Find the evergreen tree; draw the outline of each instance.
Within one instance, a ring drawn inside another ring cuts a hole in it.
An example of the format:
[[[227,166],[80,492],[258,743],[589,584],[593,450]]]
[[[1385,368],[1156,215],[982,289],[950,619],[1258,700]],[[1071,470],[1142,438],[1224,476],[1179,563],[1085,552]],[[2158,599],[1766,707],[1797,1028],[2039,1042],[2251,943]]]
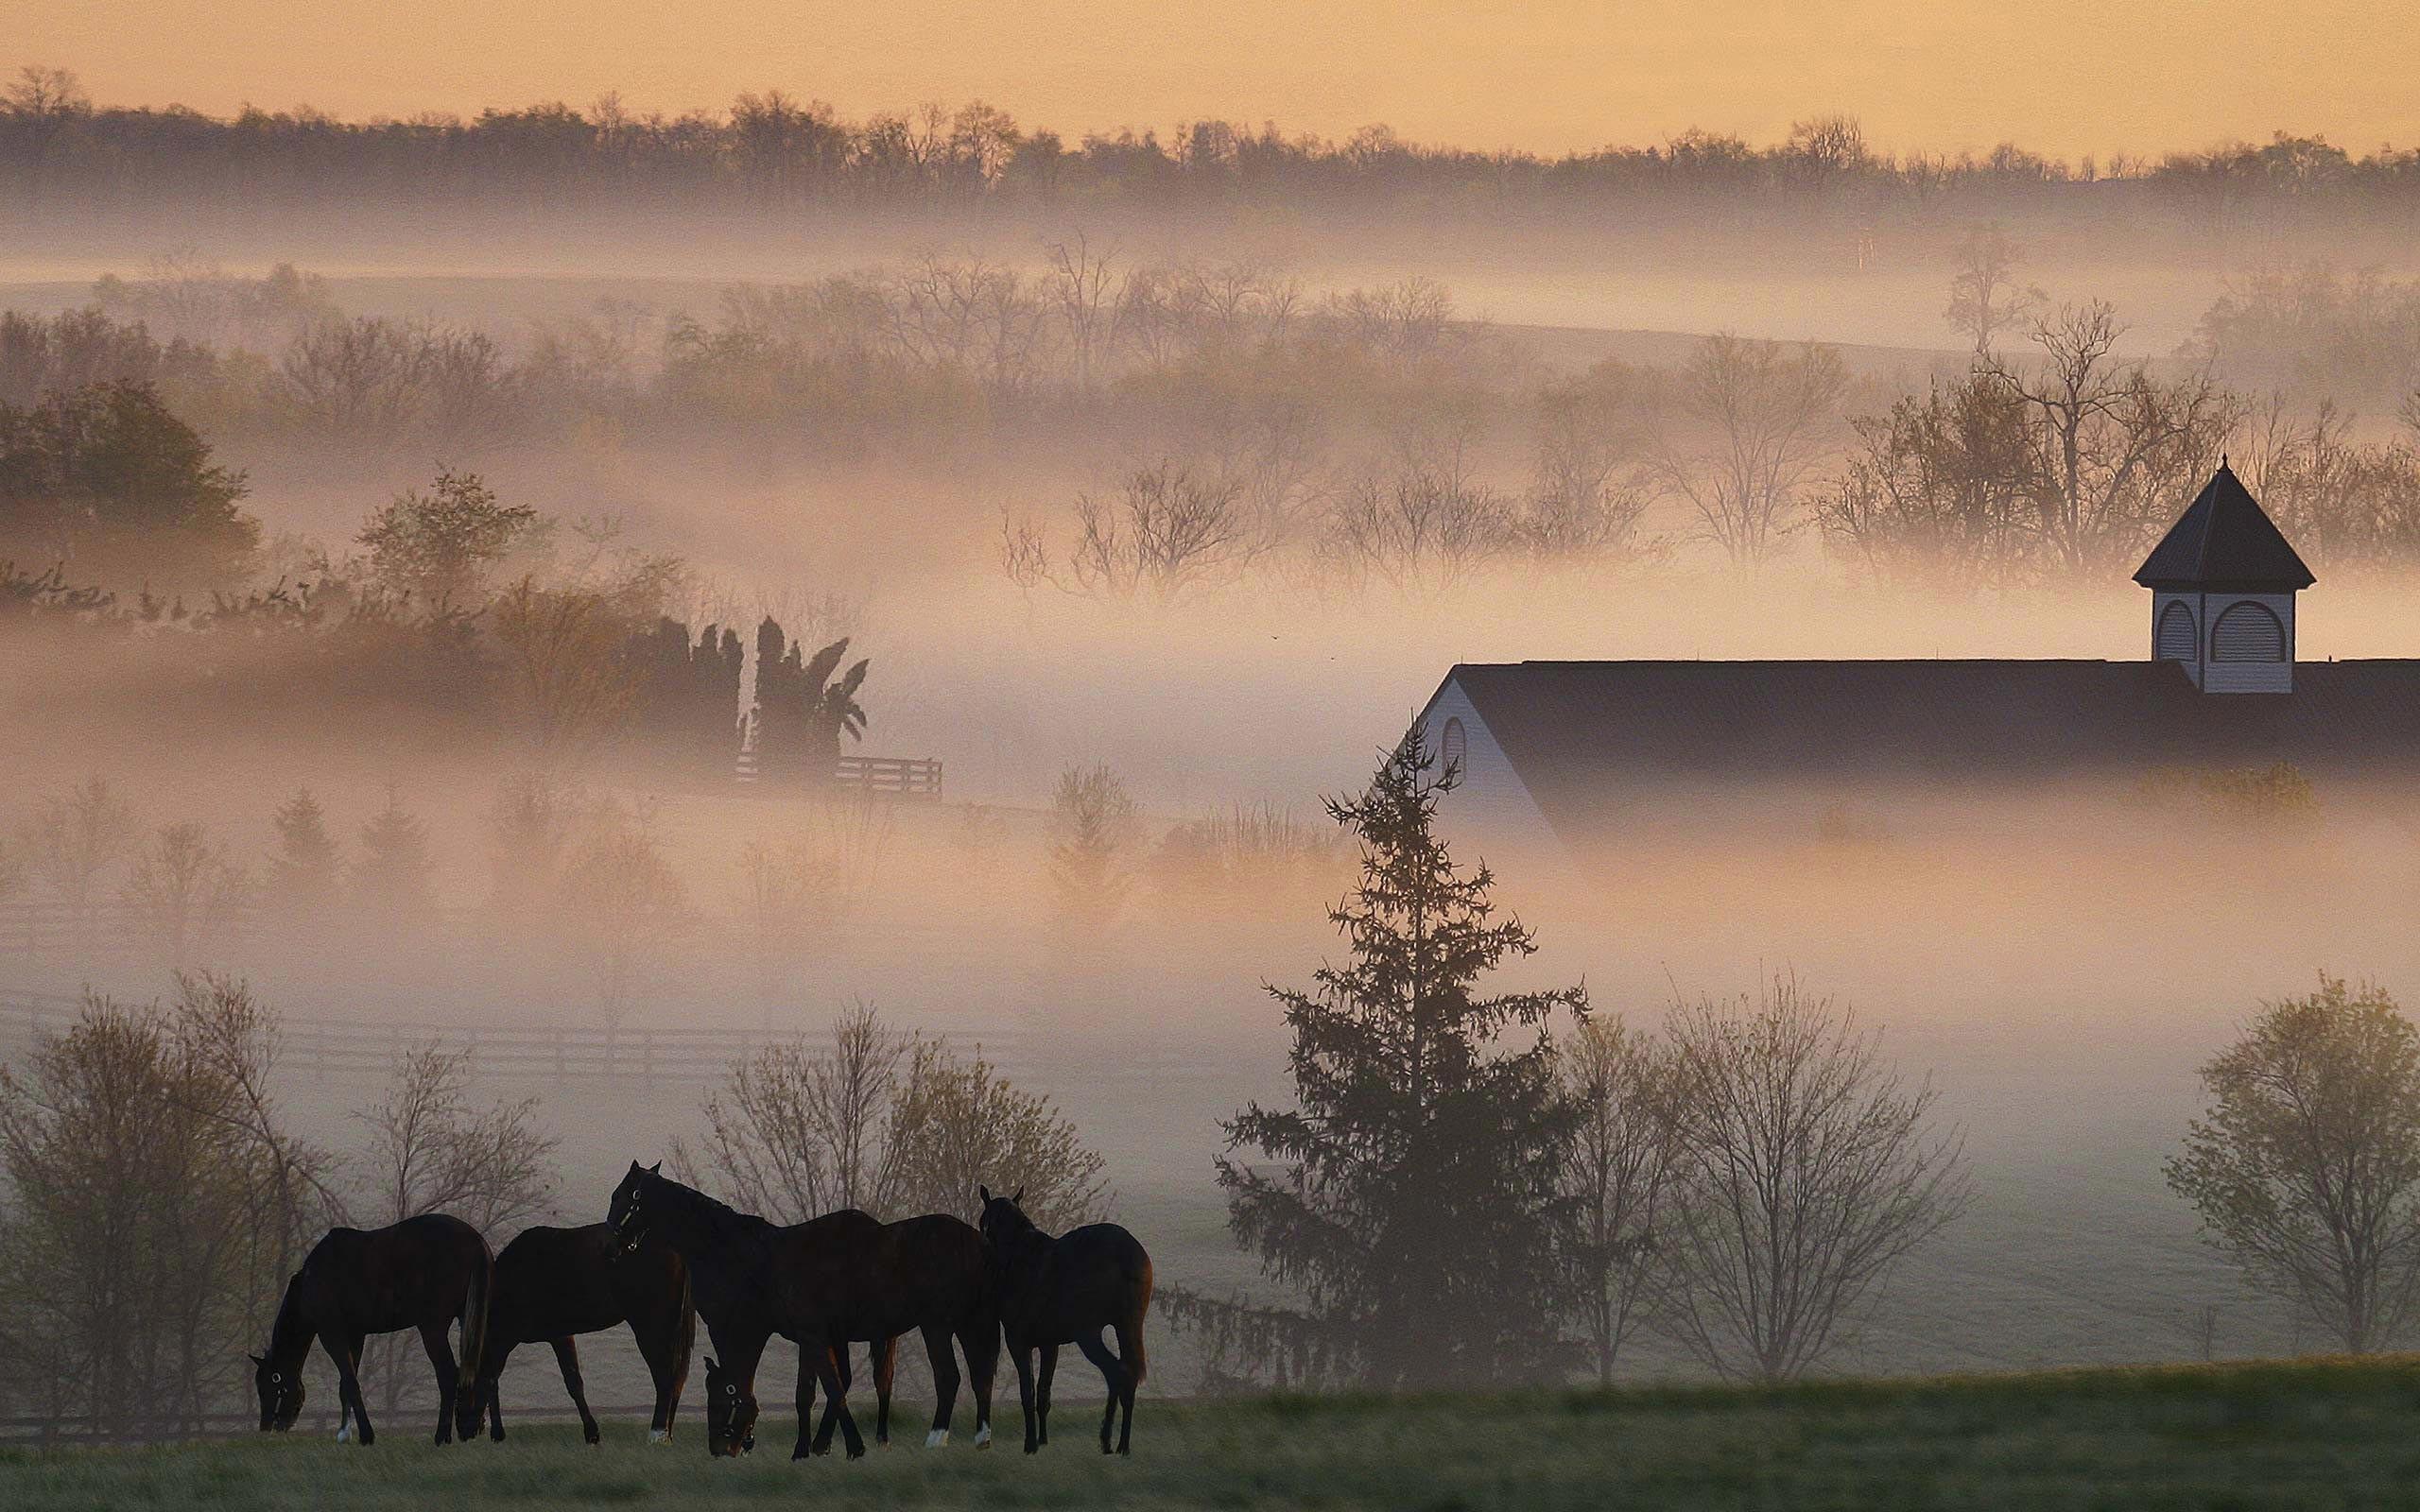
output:
[[[340,862],[337,845],[326,828],[324,809],[306,786],[277,810],[273,818],[279,844],[271,859],[268,885],[268,898],[279,911],[287,915],[317,913],[333,903],[337,896]]]
[[[361,830],[360,853],[353,867],[350,880],[354,903],[362,912],[387,921],[423,919],[434,912],[433,872],[425,829],[421,820],[402,807],[398,787],[389,783],[387,805]]]
[[[1559,1164],[1578,1121],[1554,1074],[1548,1019],[1560,1007],[1585,1016],[1584,987],[1482,998],[1476,983],[1503,961],[1534,952],[1532,935],[1513,919],[1495,919],[1491,871],[1459,872],[1433,827],[1439,796],[1457,785],[1457,770],[1441,771],[1417,724],[1357,799],[1328,801],[1328,813],[1360,842],[1360,883],[1329,915],[1350,945],[1350,964],[1321,968],[1309,992],[1271,988],[1293,1032],[1297,1111],[1251,1107],[1226,1125],[1230,1152],[1250,1147],[1271,1166],[1218,1161],[1236,1240],[1259,1251],[1265,1273],[1298,1289],[1307,1305],[1299,1321],[1324,1340],[1322,1351],[1374,1386],[1472,1384],[1555,1376],[1566,1362],[1557,1325],[1564,1303],[1556,1246],[1570,1206],[1557,1192]]]

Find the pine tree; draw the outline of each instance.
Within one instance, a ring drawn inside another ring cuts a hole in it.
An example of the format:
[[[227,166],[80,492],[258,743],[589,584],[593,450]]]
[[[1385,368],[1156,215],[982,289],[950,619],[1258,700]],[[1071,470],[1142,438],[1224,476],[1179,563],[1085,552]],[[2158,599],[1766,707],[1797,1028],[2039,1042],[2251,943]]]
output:
[[[339,877],[339,847],[327,831],[324,809],[306,786],[277,810],[273,819],[279,845],[270,862],[268,888],[269,900],[279,912],[290,916],[321,912],[337,900]]]
[[[1231,1152],[1251,1147],[1270,1167],[1221,1158],[1217,1166],[1237,1242],[1259,1251],[1264,1271],[1306,1298],[1302,1322],[1368,1383],[1387,1387],[1532,1380],[1560,1374],[1565,1361],[1557,1325],[1564,1309],[1556,1241],[1570,1206],[1557,1192],[1558,1165],[1577,1122],[1554,1077],[1549,1020],[1558,1007],[1585,1016],[1584,987],[1482,998],[1475,984],[1502,962],[1535,951],[1531,934],[1515,920],[1495,919],[1492,871],[1459,872],[1434,828],[1438,798],[1457,784],[1458,771],[1440,770],[1417,724],[1358,799],[1328,801],[1328,813],[1360,842],[1360,883],[1329,916],[1350,944],[1350,964],[1321,968],[1310,992],[1270,988],[1293,1033],[1297,1111],[1252,1107],[1225,1125]]]
[[[361,830],[360,854],[353,866],[350,881],[354,907],[370,917],[388,921],[422,919],[434,912],[433,872],[425,829],[421,820],[402,807],[398,787],[389,783],[387,805]]]

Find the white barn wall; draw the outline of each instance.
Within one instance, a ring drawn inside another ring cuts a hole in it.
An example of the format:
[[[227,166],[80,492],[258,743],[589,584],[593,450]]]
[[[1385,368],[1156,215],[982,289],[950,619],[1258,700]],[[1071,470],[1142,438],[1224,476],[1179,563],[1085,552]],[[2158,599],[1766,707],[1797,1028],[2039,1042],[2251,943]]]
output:
[[[1466,741],[1461,785],[1439,801],[1440,827],[1449,841],[1461,848],[1482,842],[1492,851],[1561,854],[1563,846],[1504,751],[1458,682],[1449,676],[1431,699],[1423,715],[1432,751],[1439,749],[1447,719],[1461,719]]]

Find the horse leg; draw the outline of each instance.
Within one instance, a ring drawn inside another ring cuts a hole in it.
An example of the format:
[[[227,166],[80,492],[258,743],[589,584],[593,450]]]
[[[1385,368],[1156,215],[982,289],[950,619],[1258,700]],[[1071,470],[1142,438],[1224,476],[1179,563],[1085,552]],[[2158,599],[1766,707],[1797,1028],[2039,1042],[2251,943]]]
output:
[[[1047,1446],[1047,1421],[1051,1406],[1051,1393],[1060,1347],[1056,1343],[1041,1346],[1037,1388],[1038,1422],[1038,1444]]]
[[[341,1415],[337,1442],[356,1441],[366,1446],[373,1441],[374,1436],[359,1385],[357,1371],[362,1340],[358,1337],[339,1338],[332,1333],[323,1332],[320,1337],[322,1347],[336,1366],[338,1374]]]
[[[573,1336],[565,1335],[551,1341],[565,1386],[579,1415],[586,1443],[594,1447],[600,1442],[599,1428],[585,1400],[583,1379]]]
[[[1037,1414],[1030,1346],[1011,1339],[1009,1349],[1018,1383],[1025,1452],[1030,1455],[1038,1450],[1036,1431]]]
[[[813,1452],[818,1454],[827,1453],[838,1424],[838,1410],[854,1383],[849,1355],[845,1344],[829,1350],[839,1390],[836,1393],[827,1392],[824,1415],[813,1440]],[[801,1390],[811,1400],[815,1377],[803,1347],[801,1362]],[[807,1413],[802,1409],[800,1433],[804,1440],[806,1431]]]
[[[921,1330],[933,1380],[935,1398],[934,1415],[925,1443],[927,1449],[945,1446],[949,1438],[959,1378],[947,1332],[938,1326],[926,1325]]]
[[[643,1327],[633,1318],[633,1331],[649,1371],[656,1394],[648,1441],[660,1444],[668,1438],[685,1378],[686,1359],[672,1359],[678,1324],[659,1330]]]
[[[490,1426],[491,1441],[502,1442],[506,1436],[500,1411],[500,1376],[488,1378],[481,1383],[481,1388],[485,1395],[485,1405]]]
[[[440,1419],[434,1442],[443,1445],[453,1442],[458,1387],[457,1365],[446,1332],[447,1321],[421,1324],[419,1331],[431,1365],[437,1376],[440,1400]]]
[[[861,1434],[845,1401],[845,1388],[841,1385],[832,1348],[819,1348],[814,1352],[816,1368],[821,1384],[831,1399],[832,1406],[827,1411],[827,1419],[836,1412],[846,1448],[847,1457],[854,1460],[864,1456],[865,1446]],[[820,1438],[830,1433],[828,1422]],[[838,1351],[845,1354],[845,1341]]]
[[[871,1348],[870,1367],[873,1373],[877,1398],[877,1415],[875,1444],[886,1447],[889,1442],[888,1426],[890,1409],[897,1354],[897,1339],[895,1335],[875,1342]]]
[[[811,1428],[817,1383],[817,1374],[811,1365],[807,1347],[802,1346],[796,1390],[797,1435],[791,1458],[795,1461],[806,1458],[819,1448],[811,1439]],[[828,1439],[829,1428],[827,1424],[824,1436]]]
[[[1138,1388],[1146,1370],[1145,1348],[1142,1333],[1142,1318],[1139,1312],[1132,1325],[1121,1322],[1114,1326],[1124,1381],[1121,1422],[1116,1452],[1122,1455],[1131,1455],[1132,1420]]]
[[[1106,1386],[1106,1400],[1099,1433],[1099,1440],[1103,1453],[1112,1453],[1112,1434],[1120,1403],[1125,1395],[1125,1371],[1121,1363],[1109,1349],[1097,1332],[1080,1332],[1076,1342],[1080,1350],[1103,1375]]]
[[[974,1445],[978,1449],[988,1448],[992,1436],[991,1420],[994,1391],[1003,1332],[996,1320],[985,1318],[978,1326],[961,1329],[958,1334],[972,1381],[977,1412],[977,1433]]]

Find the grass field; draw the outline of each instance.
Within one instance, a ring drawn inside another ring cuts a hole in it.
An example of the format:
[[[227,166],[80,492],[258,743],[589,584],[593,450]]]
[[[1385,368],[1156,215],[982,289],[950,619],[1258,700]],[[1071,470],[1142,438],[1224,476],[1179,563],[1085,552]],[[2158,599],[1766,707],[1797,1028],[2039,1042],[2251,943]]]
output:
[[[0,1508],[160,1506],[407,1508],[743,1505],[808,1498],[817,1508],[1164,1507],[1270,1508],[2347,1508],[2420,1505],[2420,1358],[1821,1383],[1772,1391],[1704,1388],[1476,1397],[1274,1399],[1142,1406],[1132,1460],[1105,1460],[1094,1451],[1086,1404],[1071,1401],[1053,1414],[1057,1436],[1037,1461],[1017,1453],[1011,1409],[1001,1447],[923,1452],[914,1430],[861,1461],[787,1462],[788,1425],[766,1419],[751,1460],[710,1462],[695,1426],[671,1445],[648,1448],[637,1424],[611,1422],[603,1448],[585,1449],[567,1427],[525,1428],[507,1443],[440,1449],[392,1429],[367,1451],[298,1435],[164,1448],[0,1452]]]

